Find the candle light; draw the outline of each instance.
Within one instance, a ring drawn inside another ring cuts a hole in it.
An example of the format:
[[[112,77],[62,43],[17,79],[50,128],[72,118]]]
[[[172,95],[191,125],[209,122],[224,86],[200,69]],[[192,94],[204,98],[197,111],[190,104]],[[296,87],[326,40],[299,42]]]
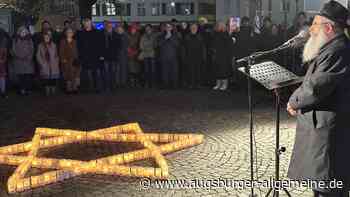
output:
[[[14,165],[18,166],[14,173],[9,179],[7,184],[8,192],[13,193],[25,191],[67,179],[84,174],[98,174],[142,177],[157,178],[163,179],[169,177],[169,167],[163,155],[178,150],[197,145],[203,142],[204,136],[200,135],[182,134],[165,134],[153,133],[145,134],[137,123],[129,124],[91,131],[91,132],[42,128],[37,129],[31,142],[13,145],[4,147],[0,147],[0,164]],[[40,148],[49,148],[64,144],[93,142],[94,141],[134,142],[140,142],[144,147],[144,149],[127,153],[120,154],[89,161],[84,161],[61,159],[41,158],[37,156]],[[136,166],[130,166],[126,163],[154,158],[159,168]],[[26,174],[32,167],[43,169],[53,169],[41,175],[24,178]],[[15,154],[28,152],[28,156],[20,156]],[[155,143],[161,143],[169,143],[158,146]]]

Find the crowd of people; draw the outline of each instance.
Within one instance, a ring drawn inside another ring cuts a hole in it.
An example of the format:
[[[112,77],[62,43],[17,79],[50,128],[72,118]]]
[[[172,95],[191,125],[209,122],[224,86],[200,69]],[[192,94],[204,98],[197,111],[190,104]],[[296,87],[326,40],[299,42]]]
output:
[[[80,30],[74,29],[69,21],[65,21],[63,32],[54,31],[49,21],[43,21],[41,25],[42,31],[32,34],[26,26],[20,26],[12,37],[4,31],[0,29],[0,91],[2,96],[6,98],[6,87],[16,87],[20,95],[28,95],[34,90],[40,89],[47,95],[53,95],[57,93],[57,89],[63,89],[65,93],[72,94],[84,91],[99,93],[113,91],[119,88],[132,87],[173,89],[174,88],[198,88],[206,86],[212,86],[214,90],[226,91],[230,84],[239,84],[242,77],[237,75],[233,60],[244,57],[256,51],[268,50],[278,46],[287,39],[295,35],[307,25],[307,16],[301,12],[296,18],[294,25],[288,29],[273,23],[269,17],[264,17],[262,29],[257,32],[252,25],[252,21],[247,17],[242,18],[241,26],[232,26],[224,22],[218,22],[215,26],[207,23],[194,23],[190,24],[174,21],[156,26],[150,24],[142,25],[136,23],[115,25],[109,21],[104,21],[104,30],[97,30],[90,19],[84,19]],[[293,62],[280,57],[282,56],[269,57],[278,62],[283,63],[294,72],[298,73],[301,67],[301,62],[297,62],[300,53],[293,51],[293,54],[285,55],[285,57],[292,57]],[[9,70],[16,75],[15,79],[11,79],[11,86],[6,83],[9,78]]]

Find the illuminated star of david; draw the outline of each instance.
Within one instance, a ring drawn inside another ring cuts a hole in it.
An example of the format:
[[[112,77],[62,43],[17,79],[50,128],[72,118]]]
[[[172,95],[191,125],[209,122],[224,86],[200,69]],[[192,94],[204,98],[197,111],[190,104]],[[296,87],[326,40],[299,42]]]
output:
[[[46,128],[37,128],[34,136],[31,142],[29,142],[2,147],[0,147],[0,164],[18,166],[14,173],[9,179],[7,185],[9,193],[21,192],[51,184],[80,175],[87,174],[116,175],[122,176],[145,177],[159,179],[165,179],[169,176],[168,165],[163,155],[169,153],[197,145],[202,143],[204,139],[204,135],[188,134],[171,134],[149,133],[145,134],[137,123],[133,123],[114,127],[87,132],[71,130],[52,129]],[[145,149],[110,156],[89,161],[85,161],[37,157],[39,150],[43,148],[50,148],[63,145],[77,143],[87,143],[93,141],[118,142],[138,142],[142,144]],[[128,163],[150,158],[154,158],[158,167],[148,167],[125,165]],[[26,175],[31,168],[48,169],[53,170],[39,175],[26,177]],[[15,154],[25,153],[28,152],[28,156],[20,156]],[[154,142],[161,143],[166,143],[159,146],[155,145]]]

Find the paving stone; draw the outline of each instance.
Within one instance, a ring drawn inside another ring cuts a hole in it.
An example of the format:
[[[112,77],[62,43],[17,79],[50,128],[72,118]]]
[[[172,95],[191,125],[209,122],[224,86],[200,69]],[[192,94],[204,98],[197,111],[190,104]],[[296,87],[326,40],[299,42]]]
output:
[[[67,96],[61,95],[49,98],[33,95],[26,98],[10,95],[10,99],[0,102],[0,132],[2,136],[0,140],[1,146],[30,140],[34,133],[35,127],[46,127],[88,130],[106,127],[131,122],[139,122],[145,131],[167,131],[200,133],[205,135],[205,142],[198,146],[171,154],[166,156],[169,165],[171,180],[178,179],[196,179],[209,180],[223,178],[238,180],[249,179],[250,175],[249,118],[247,110],[247,100],[244,92],[235,91],[226,93],[218,93],[207,90],[189,91],[178,90],[174,91],[141,90],[121,90],[112,94]],[[178,190],[172,189],[156,189],[142,190],[139,185],[140,179],[134,178],[89,175],[79,177],[26,193],[10,196],[41,197],[107,197],[142,196],[146,197],[185,196],[224,196],[243,197],[249,195],[250,189],[240,190],[233,188],[221,188],[209,190],[203,188]],[[274,161],[275,131],[273,102],[259,104],[255,112],[255,137],[257,148],[258,180],[267,180],[274,175]],[[83,147],[86,151],[82,151],[80,146],[70,146],[48,150],[47,155],[53,155],[62,154],[63,157],[69,157],[78,159],[91,158],[97,158],[104,154],[114,153],[135,150],[136,145],[97,143],[91,146]],[[281,156],[281,175],[284,180],[287,171],[295,137],[295,121],[282,112],[281,131],[281,144],[287,148],[286,153]],[[7,179],[15,169],[0,165],[1,188],[5,188]],[[291,188],[292,196],[312,197],[311,191],[304,188]],[[0,189],[0,197],[8,197],[7,193]],[[262,194],[266,193],[268,189],[262,189]],[[140,162],[145,164],[150,162]]]

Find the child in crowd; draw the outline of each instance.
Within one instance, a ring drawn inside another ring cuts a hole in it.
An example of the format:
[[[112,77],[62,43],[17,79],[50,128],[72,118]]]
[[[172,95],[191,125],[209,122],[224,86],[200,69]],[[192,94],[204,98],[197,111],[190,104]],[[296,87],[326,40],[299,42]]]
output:
[[[47,32],[43,34],[43,40],[39,45],[36,57],[40,67],[40,75],[43,81],[43,84],[45,88],[45,92],[47,96],[51,95],[56,94],[57,82],[59,78],[60,74],[59,67],[59,58],[56,45],[53,41],[50,33]]]

